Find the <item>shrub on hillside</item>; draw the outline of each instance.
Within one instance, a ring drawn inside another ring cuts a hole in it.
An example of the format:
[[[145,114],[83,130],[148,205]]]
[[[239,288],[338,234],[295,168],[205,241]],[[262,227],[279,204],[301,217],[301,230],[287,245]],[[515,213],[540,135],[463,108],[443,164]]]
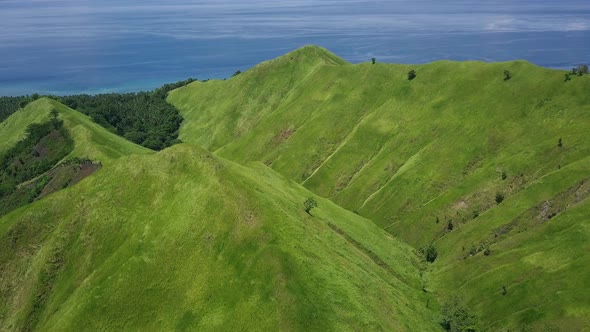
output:
[[[500,204],[504,199],[504,195],[501,193],[496,193],[495,200],[497,204]]]
[[[431,243],[426,250],[426,258],[427,262],[432,263],[435,261],[438,255],[438,252],[436,247]]]
[[[504,70],[504,81],[510,80],[512,77],[512,73],[510,71],[506,70]]]
[[[311,210],[317,207],[318,205],[318,204],[313,198],[309,198],[304,201],[304,206],[305,212],[311,215]]]
[[[461,298],[457,296],[453,296],[443,305],[442,310],[443,319],[440,324],[445,331],[456,332],[474,332],[478,330],[478,326],[477,317],[471,313]]]
[[[410,70],[407,75],[409,81],[410,79],[410,81],[416,78],[417,76],[417,74],[415,70]]]
[[[565,73],[564,81],[566,82],[571,80],[573,76],[581,76],[586,75],[590,73],[588,65],[584,64],[573,68],[570,72]]]
[[[588,65],[584,64],[582,64],[572,69],[571,74],[573,75],[582,76],[588,74],[589,74],[589,69]]]

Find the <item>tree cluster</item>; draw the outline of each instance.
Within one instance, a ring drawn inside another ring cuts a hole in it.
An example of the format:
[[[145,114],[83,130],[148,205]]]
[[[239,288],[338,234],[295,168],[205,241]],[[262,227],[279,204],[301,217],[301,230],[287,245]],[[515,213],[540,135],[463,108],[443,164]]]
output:
[[[427,248],[425,253],[426,261],[430,263],[433,263],[436,259],[438,256],[438,252],[436,247],[431,243]]]
[[[442,309],[443,319],[441,322],[441,326],[445,331],[456,332],[474,332],[479,330],[478,325],[477,317],[472,314],[461,298],[457,296],[453,296],[443,305]]]
[[[166,85],[150,92],[128,93],[121,94],[115,93],[93,95],[75,95],[56,98],[60,101],[70,107],[90,116],[94,121],[115,133],[135,143],[154,150],[159,150],[178,143],[178,131],[183,120],[177,109],[172,105],[166,102],[168,92],[191,83],[195,79],[190,79]]]
[[[495,200],[497,204],[499,204],[503,201],[505,197],[504,194],[498,192],[497,194],[496,192]]]
[[[7,118],[19,109],[25,106],[32,98],[28,96],[19,96],[17,97],[0,97],[0,122],[4,121]]]
[[[318,207],[318,203],[313,198],[309,198],[304,201],[304,206],[305,212],[311,215],[311,210],[317,207]]]
[[[573,76],[580,76],[578,77],[585,75],[590,74],[589,66],[585,64],[574,67],[569,73],[568,71],[565,75],[565,81],[570,81]]]

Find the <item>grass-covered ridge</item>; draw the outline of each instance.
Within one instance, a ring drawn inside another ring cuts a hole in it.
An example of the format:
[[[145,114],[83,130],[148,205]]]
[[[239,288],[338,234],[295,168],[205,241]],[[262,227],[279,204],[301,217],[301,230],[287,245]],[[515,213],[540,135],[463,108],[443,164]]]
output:
[[[21,140],[13,147],[0,153],[0,217],[16,208],[31,202],[37,198],[43,191],[45,186],[50,180],[43,175],[52,168],[73,150],[73,141],[68,131],[64,126],[64,122],[58,118],[58,111],[52,110],[49,121],[39,124],[33,123],[27,126],[25,138]],[[35,177],[40,179],[35,181]]]
[[[3,329],[66,330],[236,330],[416,330],[437,330],[435,313],[425,306],[430,296],[421,291],[421,283],[412,249],[391,237],[370,222],[324,199],[316,198],[320,206],[309,215],[303,209],[303,201],[311,195],[307,190],[259,164],[244,167],[218,158],[199,148],[178,144],[158,154],[134,155],[116,160],[88,179],[0,219],[0,253],[1,278],[0,325]]]
[[[94,123],[91,118],[48,98],[38,98],[0,124],[0,156],[24,137],[30,124],[50,122],[53,109],[74,142],[71,152],[44,176],[51,177],[36,201],[0,217],[0,330],[389,330],[394,331],[465,330],[589,330],[590,217],[590,76],[564,76],[565,72],[540,68],[524,61],[496,63],[442,61],[423,65],[349,64],[322,48],[308,46],[257,66],[226,81],[197,82],[170,92],[168,100],[182,112],[181,144],[156,152],[139,146]],[[81,181],[83,173],[90,172],[95,160],[102,169]]]
[[[26,107],[11,115],[4,123],[0,123],[0,136],[7,138],[0,143],[0,216],[17,208],[75,183],[99,169],[103,162],[108,164],[114,159],[134,153],[150,153],[150,150],[138,146],[123,139],[92,122],[89,118],[51,99],[42,98],[32,102]]]
[[[458,293],[480,319],[482,327],[495,329],[558,326],[567,330],[579,330],[588,327],[590,288],[580,283],[590,272],[585,262],[589,256],[583,245],[590,235],[587,225],[590,214],[586,184],[590,176],[590,140],[590,76],[584,74],[564,81],[565,72],[538,67],[525,61],[498,63],[440,61],[422,65],[403,65],[379,63],[347,64],[321,48],[307,47],[263,64],[226,81],[198,82],[171,92],[168,100],[177,106],[186,120],[179,135],[184,141],[201,144],[221,156],[242,163],[259,161],[312,191],[370,219],[391,233],[405,240],[417,249],[433,242],[439,255],[426,279],[426,289],[437,294],[441,300]],[[414,80],[407,79],[411,69],[417,71]],[[565,254],[555,255],[552,250],[561,250]]]
[[[195,82],[189,85],[170,92],[168,101],[177,106],[185,120],[182,125],[179,137],[182,141],[198,144],[212,151],[249,132],[267,117],[274,113],[284,102],[293,89],[297,89],[308,76],[314,76],[320,68],[325,66],[332,67],[338,67],[347,63],[326,50],[321,48],[309,46],[290,53],[282,57],[262,63],[249,70],[226,81],[211,80],[204,82]],[[308,96],[309,102],[313,104],[314,94]],[[198,109],[198,112],[187,111],[190,109]]]
[[[221,329],[342,330],[437,330],[436,299],[422,291],[420,263],[409,246],[393,238],[369,221],[313,194],[258,162],[242,166],[215,156],[199,147],[182,144],[156,153],[127,141],[94,123],[90,118],[51,99],[40,98],[13,114],[0,127],[0,133],[16,140],[24,138],[31,124],[50,122],[54,113],[72,138],[74,149],[57,166],[43,176],[51,178],[36,201],[0,217],[0,330],[217,330]],[[70,167],[85,167],[80,161],[97,161],[103,166],[98,172],[80,182],[61,190],[46,192],[47,187],[62,187],[78,177]],[[313,196],[320,204],[309,214],[305,212],[303,202]],[[1,152],[8,151],[12,145],[9,140]]]
[[[149,149],[141,147],[114,134],[92,121],[89,117],[70,108],[50,98],[41,98],[30,103],[24,108],[16,112],[0,124],[0,137],[7,138],[0,141],[0,155],[26,136],[26,129],[29,124],[49,121],[51,110],[57,110],[59,118],[64,121],[64,127],[71,133],[74,144],[74,150],[67,158],[81,157],[108,163],[112,160],[126,155],[152,153]]]

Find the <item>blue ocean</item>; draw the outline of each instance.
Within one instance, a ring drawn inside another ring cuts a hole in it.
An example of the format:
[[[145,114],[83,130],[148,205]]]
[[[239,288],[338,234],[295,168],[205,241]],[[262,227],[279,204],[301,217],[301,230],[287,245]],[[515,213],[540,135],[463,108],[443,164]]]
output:
[[[167,1],[141,0],[0,0],[0,95],[97,93],[148,90],[165,83],[192,77],[200,79],[225,78],[237,70],[244,70],[262,61],[273,58],[307,44],[321,45],[352,63],[368,61],[373,57],[382,62],[405,63],[424,63],[442,59],[494,61],[524,59],[541,66],[566,69],[582,63],[590,63],[590,1],[504,0],[477,1],[471,0],[382,0],[368,1],[346,0],[257,0],[249,1],[227,0],[175,0]]]

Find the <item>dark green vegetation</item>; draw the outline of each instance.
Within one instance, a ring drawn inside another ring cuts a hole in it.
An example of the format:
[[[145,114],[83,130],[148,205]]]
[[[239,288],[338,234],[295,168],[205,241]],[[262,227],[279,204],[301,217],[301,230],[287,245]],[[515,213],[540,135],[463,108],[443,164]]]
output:
[[[196,81],[190,78],[186,80],[164,85],[159,88],[149,92],[129,93],[122,94],[116,93],[92,95],[76,95],[60,97],[50,96],[68,106],[90,116],[94,121],[112,132],[124,137],[133,142],[153,150],[159,150],[180,142],[177,138],[179,129],[182,119],[177,110],[170,104],[166,102],[168,92]],[[20,108],[24,108],[29,102],[39,99],[39,95],[35,94],[31,96],[13,97],[0,97],[0,123]]]
[[[165,85],[151,92],[146,92],[119,94],[115,93],[94,95],[76,95],[57,98],[62,102],[70,107],[90,116],[97,123],[117,134],[135,143],[154,150],[159,150],[177,143],[178,132],[182,119],[178,112],[173,106],[166,102],[167,92],[190,83],[195,79],[189,79],[184,81]]]
[[[4,121],[8,117],[19,109],[26,106],[26,105],[31,99],[31,97],[26,96],[10,97],[0,96],[0,122]]]
[[[576,67],[572,68],[573,69],[569,72],[565,73],[565,80],[566,82],[571,80],[572,78],[573,77],[578,76],[582,76],[590,74],[589,68],[588,65],[584,64],[585,65],[580,65]]]
[[[311,210],[318,207],[318,203],[313,198],[309,198],[304,201],[304,208],[306,213],[310,214]]]
[[[432,263],[435,261],[438,255],[438,251],[434,245],[432,244],[430,244],[427,248],[425,254],[425,258],[427,262]]]
[[[563,72],[536,67],[524,61],[493,63],[443,61],[417,66],[370,63],[351,65],[320,47],[306,47],[262,64],[224,81],[195,82],[172,91],[166,99],[180,111],[184,120],[178,137],[184,142],[156,153],[125,140],[92,122],[89,118],[57,102],[42,97],[0,123],[0,154],[25,137],[27,125],[51,121],[50,109],[57,109],[75,145],[63,164],[44,174],[92,160],[104,164],[101,170],[77,184],[58,180],[52,187],[68,186],[0,218],[0,330],[309,330],[476,331],[560,329],[564,331],[589,330],[590,208],[590,77],[583,75],[564,83]],[[512,78],[504,82],[503,69],[511,72]]]
[[[477,317],[472,314],[463,302],[461,298],[457,296],[453,296],[442,306],[442,313],[443,317],[441,323],[442,328],[446,331],[455,332],[475,332],[481,330],[480,325],[479,327]]]

